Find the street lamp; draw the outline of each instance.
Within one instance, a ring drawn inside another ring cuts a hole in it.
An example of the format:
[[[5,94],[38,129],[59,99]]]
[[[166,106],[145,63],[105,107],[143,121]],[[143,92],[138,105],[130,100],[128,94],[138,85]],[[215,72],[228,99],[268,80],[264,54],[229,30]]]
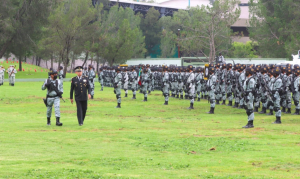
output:
[[[179,41],[178,44],[178,58],[180,58],[180,50]],[[178,37],[180,37],[180,29],[178,29]]]

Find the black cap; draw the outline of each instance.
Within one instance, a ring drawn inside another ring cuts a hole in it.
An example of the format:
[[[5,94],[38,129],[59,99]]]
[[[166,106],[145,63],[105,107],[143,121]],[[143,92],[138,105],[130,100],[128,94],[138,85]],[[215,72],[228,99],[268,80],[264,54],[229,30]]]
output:
[[[78,66],[73,69],[75,70],[73,71],[78,72],[83,70],[83,67],[82,66]]]

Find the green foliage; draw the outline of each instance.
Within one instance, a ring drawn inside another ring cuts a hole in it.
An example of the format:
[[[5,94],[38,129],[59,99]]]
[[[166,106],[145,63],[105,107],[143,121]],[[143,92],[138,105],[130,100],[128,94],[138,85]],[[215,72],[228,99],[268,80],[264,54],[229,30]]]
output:
[[[150,8],[145,16],[145,18],[142,18],[141,29],[143,32],[144,37],[145,35],[145,40],[147,52],[147,55],[149,55],[154,52],[152,50],[152,49],[155,45],[159,44],[160,40],[161,32],[161,25],[159,22],[160,14],[158,10],[154,9],[154,7]]]
[[[250,33],[250,37],[253,41],[257,41],[259,46],[259,53],[264,57],[285,58],[290,57],[290,54],[295,53],[300,49],[300,36],[298,35],[300,20],[300,15],[299,10],[300,2],[292,0],[262,0],[258,1],[252,0],[250,2],[250,24],[251,28],[249,28]]]
[[[175,12],[171,23],[166,23],[166,31],[172,31],[173,35],[169,34],[165,32],[164,38],[168,38],[168,40],[163,39],[164,44],[162,44],[162,53],[170,53],[170,49],[168,49],[167,45],[174,46],[175,42],[178,46],[179,45],[185,55],[190,56],[204,56],[208,57],[211,63],[215,58],[217,52],[221,52],[226,51],[229,49],[231,42],[231,31],[228,27],[234,23],[238,18],[240,14],[240,8],[235,8],[239,2],[238,0],[226,0],[222,1],[215,1],[212,6],[191,7],[188,11],[180,10],[177,12]],[[176,40],[174,35],[178,33],[178,29],[181,29]],[[168,20],[162,20],[162,22],[166,22]],[[173,40],[173,45],[169,42]],[[173,28],[177,26],[178,27],[176,30]]]
[[[231,47],[227,54],[227,57],[236,58],[258,58],[258,56],[256,50],[254,49],[257,45],[257,43],[253,43],[252,41],[248,41],[246,44],[239,42],[233,42]]]

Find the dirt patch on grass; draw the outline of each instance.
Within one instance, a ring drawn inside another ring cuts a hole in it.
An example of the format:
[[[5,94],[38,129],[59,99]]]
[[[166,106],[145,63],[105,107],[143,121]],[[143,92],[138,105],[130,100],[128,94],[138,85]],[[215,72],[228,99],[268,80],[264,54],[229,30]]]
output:
[[[65,110],[61,111],[61,113],[72,114],[72,113],[76,113],[76,111],[74,110]]]
[[[58,130],[26,130],[26,132],[49,132],[54,131],[54,132]]]

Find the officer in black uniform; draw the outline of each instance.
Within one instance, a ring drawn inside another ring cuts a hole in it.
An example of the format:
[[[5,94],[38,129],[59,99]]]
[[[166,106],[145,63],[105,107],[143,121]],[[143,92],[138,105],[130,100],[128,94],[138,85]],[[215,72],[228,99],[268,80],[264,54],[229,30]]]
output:
[[[73,103],[73,93],[75,90],[75,98],[77,109],[77,116],[79,125],[82,126],[85,118],[87,107],[87,102],[88,98],[91,99],[91,88],[90,86],[88,77],[82,75],[83,68],[82,66],[78,66],[74,69],[77,75],[77,76],[72,78],[71,83],[70,98],[72,105]],[[87,94],[88,92],[88,96]]]

